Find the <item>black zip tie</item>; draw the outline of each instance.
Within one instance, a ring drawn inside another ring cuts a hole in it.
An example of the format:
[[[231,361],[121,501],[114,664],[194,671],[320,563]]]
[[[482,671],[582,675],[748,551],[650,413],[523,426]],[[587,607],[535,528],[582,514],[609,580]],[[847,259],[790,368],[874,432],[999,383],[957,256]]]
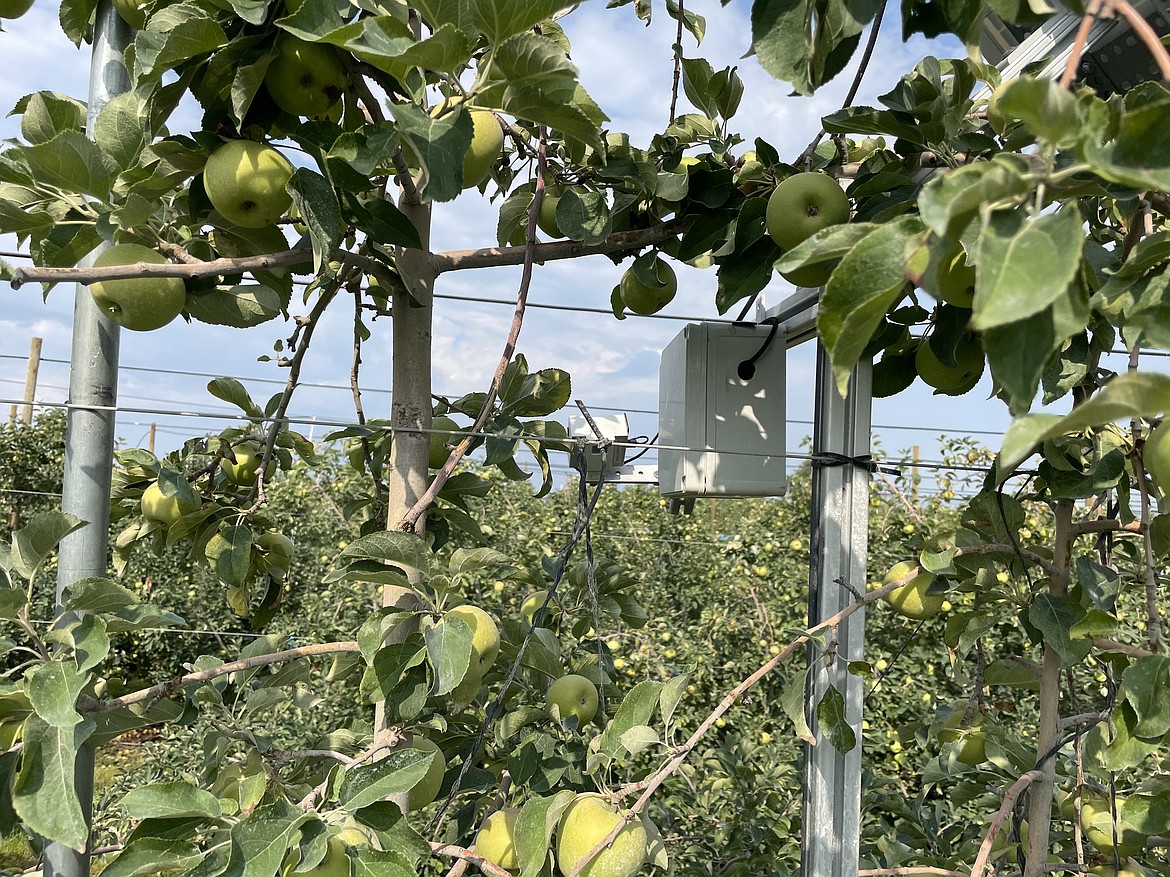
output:
[[[779,322],[777,318],[773,317],[767,319],[756,325],[770,324],[770,330],[768,336],[754,355],[748,359],[741,362],[737,368],[737,376],[744,381],[749,381],[755,376],[755,363],[769,348],[777,333]]]
[[[902,473],[900,469],[880,465],[869,454],[853,457],[833,452],[820,452],[810,456],[810,464],[814,467],[826,468],[847,465],[855,465],[865,469],[872,474],[882,473],[901,478]]]

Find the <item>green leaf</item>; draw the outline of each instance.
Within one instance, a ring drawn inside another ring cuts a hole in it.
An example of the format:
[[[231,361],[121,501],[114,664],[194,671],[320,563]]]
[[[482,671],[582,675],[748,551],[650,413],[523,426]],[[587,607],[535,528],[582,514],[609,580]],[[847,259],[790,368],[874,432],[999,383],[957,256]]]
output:
[[[22,733],[23,743],[20,766],[13,785],[12,804],[28,830],[77,850],[84,849],[89,835],[87,823],[74,788],[76,754],[95,728],[93,722],[87,720],[66,728],[52,726],[35,714],[25,721]]]
[[[66,610],[81,612],[115,612],[140,603],[138,595],[129,589],[106,577],[87,577],[74,582],[64,590],[63,605]]]
[[[1107,423],[1164,414],[1170,410],[1170,376],[1145,372],[1131,372],[1114,377],[1102,391],[1064,416],[1055,415],[1029,414],[1015,418],[1006,432],[997,460],[997,476],[1001,481],[1029,456],[1039,443],[1058,436],[1071,434]]]
[[[425,173],[425,179],[422,191],[430,201],[441,202],[454,199],[463,189],[462,171],[464,158],[471,144],[472,130],[471,117],[462,106],[438,118],[431,117],[414,105],[393,103],[391,107],[400,137],[418,158]]]
[[[354,812],[392,795],[408,792],[424,777],[436,756],[435,752],[423,751],[412,748],[402,748],[391,752],[384,758],[374,763],[364,764],[345,772],[338,793],[338,804],[348,812]]]
[[[568,138],[599,150],[603,146],[600,127],[608,118],[578,83],[565,77],[525,85],[509,86],[503,94],[501,109],[507,114],[545,125]]]
[[[978,246],[976,283],[972,324],[980,330],[1016,322],[1039,313],[1066,293],[1079,267],[1083,241],[1082,220],[1075,207],[1029,219],[1024,211],[996,212],[984,224]]]
[[[236,823],[231,830],[231,851],[227,868],[223,872],[223,877],[271,877],[279,871],[298,825],[308,817],[282,800],[256,809]]]
[[[669,730],[674,713],[687,690],[687,686],[691,678],[691,674],[687,673],[670,679],[663,688],[659,698],[659,706],[664,726]]]
[[[78,671],[84,673],[98,666],[108,655],[110,648],[106,617],[101,615],[87,614],[78,621],[52,631],[45,637],[51,642],[62,642],[74,650],[73,656]]]
[[[1072,628],[1085,618],[1085,610],[1067,596],[1059,596],[1048,594],[1038,594],[1028,610],[1028,621],[1043,634],[1043,643],[1056,651],[1065,667],[1081,662],[1091,649],[1091,641],[1073,638]]]
[[[1132,707],[1137,720],[1132,733],[1142,738],[1152,740],[1160,738],[1170,731],[1170,699],[1165,695],[1170,685],[1170,657],[1159,655],[1150,655],[1138,658],[1122,672],[1122,687],[1126,702]]]
[[[255,284],[241,284],[230,286],[217,286],[214,291],[199,295],[188,295],[185,308],[192,318],[211,325],[222,325],[237,328],[247,328],[262,324],[279,316],[283,307],[280,294],[266,286]]]
[[[417,536],[399,531],[375,532],[361,537],[348,545],[337,557],[334,565],[339,569],[357,562],[373,561],[400,569],[408,573],[417,572],[428,578],[433,568],[433,556],[426,542]]]
[[[85,104],[67,95],[49,91],[40,91],[20,99],[12,114],[21,113],[21,135],[30,144],[46,143],[64,131],[85,132],[87,108]]]
[[[263,416],[259,408],[251,399],[247,391],[241,382],[233,378],[225,377],[216,377],[207,384],[207,390],[212,396],[234,405],[250,416],[258,419]]]
[[[506,565],[510,562],[508,556],[494,549],[486,548],[476,548],[470,549],[460,547],[453,552],[447,567],[449,573],[453,575],[470,572],[491,567]]]
[[[841,71],[856,48],[861,30],[873,17],[880,4],[874,0],[840,0],[817,8],[804,0],[758,0],[752,5],[751,22],[752,49],[765,70],[776,78],[790,83],[799,94],[810,94]]]
[[[613,756],[617,756],[625,749],[621,741],[624,734],[635,726],[646,725],[656,706],[664,683],[647,680],[639,683],[629,691],[618,708],[613,719],[609,721],[597,741],[600,750]]]
[[[510,37],[530,30],[537,24],[553,17],[555,13],[571,5],[563,0],[469,0],[468,4],[471,20],[476,28],[486,36],[490,44],[498,44]]]
[[[247,578],[251,565],[252,531],[247,525],[221,525],[217,535],[207,543],[204,554],[213,572],[221,582],[233,586],[242,586]]]
[[[400,852],[394,850],[378,851],[366,845],[356,849],[356,855],[352,857],[352,877],[415,877],[417,870],[411,861]]]
[[[76,701],[90,677],[88,673],[80,672],[72,660],[60,661],[49,661],[36,666],[26,674],[27,691],[32,707],[40,718],[53,727],[67,729],[79,724],[83,719],[76,709]]]
[[[636,725],[621,734],[620,740],[623,747],[632,755],[638,755],[647,748],[660,742],[657,731],[648,725]]]
[[[1021,120],[1027,129],[1040,140],[1053,144],[1060,143],[1078,132],[1081,124],[1077,109],[1077,100],[1070,90],[1052,79],[1029,76],[1021,76],[1008,82],[996,99],[1000,111],[1008,118]]]
[[[559,822],[564,811],[576,796],[572,791],[565,790],[548,797],[531,797],[526,800],[517,816],[514,831],[514,843],[522,877],[537,877],[542,871],[546,863],[550,839]]]
[[[984,205],[1020,197],[1030,191],[1031,185],[1028,179],[1029,167],[1026,158],[1016,155],[1000,154],[988,162],[977,162],[946,173],[936,174],[923,188],[918,199],[921,221],[938,236],[955,238]]]
[[[314,259],[314,272],[320,272],[323,266],[331,260],[333,252],[340,243],[344,228],[336,195],[326,179],[320,174],[306,168],[297,168],[288,185],[288,190],[310,233]]]
[[[823,229],[815,233],[796,247],[783,254],[774,266],[780,273],[788,273],[800,268],[833,261],[842,257],[865,237],[877,229],[880,225],[873,223],[845,223]]]
[[[715,303],[719,313],[724,314],[736,303],[763,290],[771,280],[773,265],[781,251],[769,237],[765,236],[756,240],[745,248],[723,257],[717,272],[718,284]],[[742,226],[737,224],[737,238]]]
[[[925,234],[917,217],[902,217],[864,236],[841,260],[830,279],[821,300],[818,328],[831,361],[839,392],[844,395],[854,366],[889,308],[902,293],[906,285],[905,257]]]
[[[204,859],[204,854],[196,845],[184,840],[149,837],[135,837],[128,842],[114,861],[102,869],[102,877],[152,877],[159,874],[184,871]]]
[[[202,7],[193,2],[182,3],[161,7],[152,14],[145,29],[137,33],[134,42],[134,72],[136,76],[149,79],[161,76],[177,64],[213,51],[228,43],[226,34],[214,18]]]
[[[199,817],[213,819],[222,815],[219,800],[215,795],[188,782],[177,781],[165,783],[156,783],[133,789],[124,795],[120,803],[134,820],[153,818]]]
[[[840,753],[850,752],[856,745],[856,736],[845,715],[845,703],[843,695],[835,686],[829,685],[816,709],[817,721],[820,729],[824,731],[829,741]]]
[[[449,617],[439,624],[427,628],[423,631],[429,659],[434,671],[434,695],[441,696],[447,694],[455,689],[467,674],[472,652],[473,633],[470,627],[458,617]]]
[[[587,245],[597,244],[605,240],[612,232],[612,219],[604,196],[600,193],[571,188],[562,195],[557,204],[555,215],[557,225],[566,236]]]
[[[12,570],[27,580],[31,580],[38,568],[66,536],[86,525],[81,519],[66,513],[53,511],[37,514],[23,528],[12,533],[11,560]]]
[[[1109,721],[1096,724],[1085,737],[1085,756],[1090,764],[1097,764],[1104,772],[1125,770],[1137,767],[1152,753],[1159,748],[1157,743],[1144,741],[1134,735],[1135,715],[1129,704],[1123,703],[1117,707]]]
[[[507,388],[508,396],[504,395],[501,387],[501,413],[516,417],[540,417],[552,414],[564,407],[568,402],[571,395],[571,377],[568,372],[554,368],[547,368],[534,373],[527,374],[522,381],[513,384]]]
[[[532,80],[543,80],[552,77],[575,77],[576,70],[563,49],[552,40],[542,35],[529,32],[519,33],[496,46],[491,55],[493,67],[511,85],[520,85]]]
[[[94,141],[122,170],[133,167],[147,142],[145,131],[147,111],[146,103],[137,92],[131,91],[113,97],[101,110],[95,122]]]
[[[63,131],[52,139],[43,143],[20,148],[19,153],[39,183],[72,192],[92,195],[100,199],[106,199],[118,169],[114,161],[82,133],[75,131]]]
[[[1135,87],[1126,94],[1125,109],[1115,136],[1111,140],[1090,141],[1084,145],[1085,158],[1094,166],[1093,170],[1106,179],[1141,190],[1152,189],[1163,192],[1170,188],[1170,144],[1163,135],[1170,108],[1170,92],[1162,85],[1152,82],[1146,82]]]

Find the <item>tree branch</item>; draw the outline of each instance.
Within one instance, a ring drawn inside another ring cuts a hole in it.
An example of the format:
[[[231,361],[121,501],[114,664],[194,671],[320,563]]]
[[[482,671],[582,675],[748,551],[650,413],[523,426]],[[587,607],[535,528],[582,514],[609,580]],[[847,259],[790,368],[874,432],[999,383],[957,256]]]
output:
[[[474,864],[491,877],[514,877],[511,873],[488,859],[470,850],[453,844],[440,842],[430,842],[432,854],[455,858]]]
[[[194,263],[140,263],[117,266],[79,268],[17,267],[9,284],[16,290],[26,282],[56,283],[63,282],[74,282],[86,285],[101,280],[133,278],[176,278],[189,279],[225,274],[282,268],[311,263],[313,254],[307,249],[294,248],[283,252],[235,258],[224,258]],[[334,257],[344,261],[353,255],[345,251],[335,251]]]
[[[687,224],[685,219],[677,218],[646,229],[613,233],[600,244],[588,245],[572,240],[534,244],[531,261],[538,266],[550,261],[571,259],[589,255],[603,255],[639,249],[661,243],[684,230]],[[528,244],[514,247],[495,247],[430,254],[430,263],[437,274],[453,271],[489,267],[524,265]]]
[[[224,663],[212,668],[183,676],[113,699],[101,701],[98,709],[93,713],[100,713],[167,696],[174,691],[200,684],[231,673],[309,657],[359,651],[357,641],[340,641],[321,644],[315,644]]]

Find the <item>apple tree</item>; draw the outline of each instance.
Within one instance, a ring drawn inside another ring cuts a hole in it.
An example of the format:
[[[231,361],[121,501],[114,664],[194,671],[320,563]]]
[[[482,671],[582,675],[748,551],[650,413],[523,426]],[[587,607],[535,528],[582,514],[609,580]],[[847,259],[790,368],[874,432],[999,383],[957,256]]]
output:
[[[73,582],[48,633],[33,626],[28,602],[57,543],[86,523],[60,512],[31,519],[0,558],[11,670],[0,697],[12,809],[28,831],[70,849],[89,850],[92,829],[73,785],[77,753],[145,725],[202,723],[202,763],[126,794],[121,804],[135,823],[105,873],[417,873],[433,857],[469,860],[491,874],[539,874],[552,856],[563,876],[628,877],[649,863],[667,867],[670,847],[645,811],[650,800],[740,696],[812,640],[832,659],[826,626],[800,634],[732,688],[683,743],[674,735],[687,675],[624,686],[601,635],[605,625],[647,623],[622,564],[573,557],[597,498],[584,492],[565,546],[531,565],[488,546],[470,500],[491,490],[493,479],[458,464],[473,449],[500,478],[527,479],[516,454],[531,454],[550,489],[549,451],[577,453],[552,415],[570,400],[569,375],[555,367],[532,371],[516,347],[535,265],[598,253],[632,261],[612,296],[614,317],[655,312],[675,294],[672,260],[714,268],[714,303],[721,314],[746,305],[775,275],[824,288],[818,330],[843,392],[856,363],[874,358],[876,391],[892,396],[920,378],[945,395],[970,392],[986,367],[1015,420],[981,490],[950,527],[906,534],[908,560],[868,595],[854,582],[855,608],[884,596],[922,622],[951,606],[939,653],[969,696],[940,710],[931,729],[949,749],[922,769],[924,784],[953,784],[990,822],[965,818],[929,849],[888,843],[875,867],[983,868],[1011,855],[1031,877],[1060,862],[1118,868],[1170,831],[1170,790],[1153,764],[1170,729],[1162,625],[1166,522],[1152,508],[1170,487],[1170,447],[1156,421],[1170,406],[1170,379],[1143,366],[1142,351],[1166,347],[1164,217],[1170,162],[1162,137],[1170,93],[1156,82],[1106,97],[1073,83],[1083,34],[1061,82],[1024,75],[1008,84],[978,59],[924,59],[872,107],[843,107],[801,156],[783,156],[761,139],[747,151],[730,127],[744,92],[737,74],[675,51],[679,86],[693,105],[647,145],[612,130],[570,61],[571,16],[562,0],[344,4],[328,0],[126,0],[113,5],[65,0],[59,20],[75,43],[93,39],[95,25],[128,36],[129,87],[100,107],[41,91],[19,101],[22,140],[0,151],[0,230],[28,242],[36,267],[9,271],[12,285],[83,281],[109,321],[144,331],[176,318],[249,329],[304,308],[277,354],[289,375],[285,391],[260,404],[232,379],[212,380],[209,393],[240,408],[245,422],[159,457],[139,449],[119,451],[111,501],[119,527],[111,573]],[[282,609],[294,545],[276,528],[269,487],[282,471],[319,464],[320,451],[285,419],[323,313],[334,306],[354,312],[355,423],[335,433],[368,486],[345,511],[361,524],[325,578],[381,588],[381,604],[350,638],[301,645],[260,638],[230,662],[208,656],[141,690],[112,695],[101,672],[113,637],[184,622],[115,578],[137,551],[178,552],[213,572],[233,613],[263,627]],[[484,392],[435,400],[430,390],[430,295],[445,273],[509,264],[524,266],[512,329]],[[884,4],[871,0],[755,0],[751,48],[766,70],[806,94],[842,72]],[[986,12],[1026,26],[1051,14],[1028,3],[902,2],[905,33],[954,34],[974,48]],[[298,741],[264,723],[276,703],[311,712],[332,681],[356,677],[374,720]],[[429,247],[430,214],[471,186],[500,201],[495,237],[478,250],[437,254]],[[357,389],[361,347],[374,337],[374,316],[389,315],[396,358],[391,418],[367,419]],[[487,577],[546,596],[518,618],[495,617],[468,599]],[[829,697],[817,708],[833,745],[850,749],[857,741]],[[699,41],[704,19],[671,0],[664,11]],[[1031,691],[1020,716],[993,708],[1004,687]],[[1106,0],[1083,9],[1087,25],[1099,14],[1135,15],[1127,0]],[[171,120],[197,104],[200,130],[174,132]],[[1132,353],[1128,370],[1115,375],[1105,358],[1120,344]],[[481,821],[484,847],[515,859],[490,861],[473,849]],[[1142,37],[1166,73],[1170,58],[1154,36]],[[1067,402],[1064,414],[1030,413],[1037,403]],[[293,146],[307,157],[298,167],[280,151]],[[649,16],[650,3],[610,14]]]

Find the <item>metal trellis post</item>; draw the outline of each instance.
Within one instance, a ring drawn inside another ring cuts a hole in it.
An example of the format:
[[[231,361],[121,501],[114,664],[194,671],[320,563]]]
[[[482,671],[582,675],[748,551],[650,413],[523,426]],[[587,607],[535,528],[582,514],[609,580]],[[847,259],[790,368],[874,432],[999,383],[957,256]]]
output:
[[[83,577],[106,575],[108,567],[109,508],[115,432],[119,328],[99,310],[85,285],[76,285],[69,390],[69,405],[63,478],[62,510],[89,522],[61,542],[56,597],[59,612],[65,588]],[[92,139],[97,114],[115,96],[129,90],[130,82],[122,55],[133,34],[118,15],[109,0],[102,0],[97,9],[90,72],[87,133]],[[44,851],[44,874],[48,877],[89,877],[89,851],[78,851],[56,842],[49,842]],[[92,811],[94,751],[85,745],[77,752],[74,786],[88,823]]]
[[[848,672],[848,662],[863,659],[865,614],[863,608],[846,618],[831,635],[827,651],[810,644],[806,697],[807,720],[818,742],[806,748],[802,834],[802,877],[851,877],[857,873],[860,841],[861,725],[864,692],[861,678]],[[849,606],[865,590],[870,474],[865,466],[853,463],[813,465],[810,566],[809,625],[815,625]],[[826,349],[818,341],[813,453],[858,459],[870,455],[872,364],[863,361],[855,368],[846,398],[839,396]],[[846,753],[832,746],[818,722],[815,708],[831,685],[843,695],[845,720],[854,732],[856,744]]]

